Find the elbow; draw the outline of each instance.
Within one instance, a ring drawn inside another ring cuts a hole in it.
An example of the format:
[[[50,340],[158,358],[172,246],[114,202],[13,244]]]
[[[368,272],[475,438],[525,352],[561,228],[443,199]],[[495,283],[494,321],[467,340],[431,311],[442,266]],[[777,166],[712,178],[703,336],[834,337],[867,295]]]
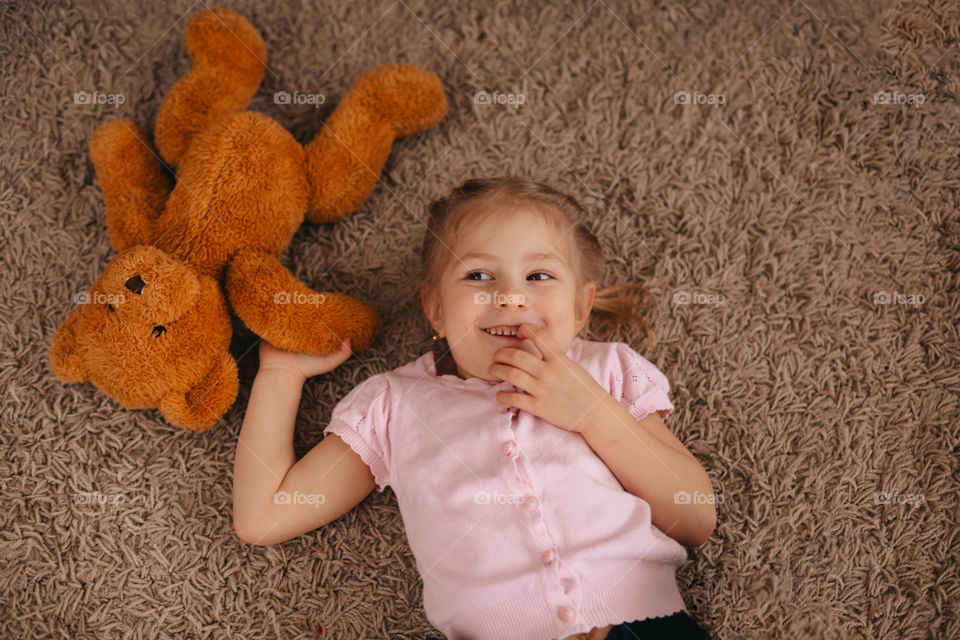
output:
[[[255,545],[256,536],[251,536],[248,528],[244,525],[241,525],[235,518],[234,523],[234,530],[236,535],[242,542]]]
[[[717,522],[717,513],[713,505],[704,505],[710,509],[703,509],[703,518],[697,528],[692,531],[686,542],[687,546],[692,547],[699,547],[708,541],[715,531]]]
[[[695,522],[690,528],[687,542],[685,543],[690,547],[699,547],[708,541],[712,536],[716,529],[718,518],[718,514],[716,506],[717,502],[717,497],[708,478],[707,483],[707,490],[703,495],[708,496],[707,500],[699,502]]]
[[[245,543],[256,546],[270,546],[274,543],[266,537],[266,532],[255,526],[257,519],[241,518],[234,516],[233,523],[235,533],[239,539]]]

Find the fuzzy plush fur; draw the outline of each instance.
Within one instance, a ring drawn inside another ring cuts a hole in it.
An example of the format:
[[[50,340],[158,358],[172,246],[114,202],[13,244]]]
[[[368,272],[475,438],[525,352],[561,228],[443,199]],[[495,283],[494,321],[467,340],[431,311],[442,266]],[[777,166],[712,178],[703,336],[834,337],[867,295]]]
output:
[[[446,112],[446,101],[439,78],[425,70],[406,64],[381,65],[360,77],[315,138],[302,147],[284,127],[265,115],[244,109],[262,80],[267,55],[265,41],[245,17],[224,8],[195,14],[186,26],[186,46],[194,66],[167,94],[156,120],[153,148],[133,122],[118,118],[96,129],[89,150],[104,194],[107,230],[118,254],[54,335],[49,357],[58,378],[71,383],[88,380],[126,408],[158,408],[170,423],[189,430],[210,428],[234,402],[238,388],[237,366],[228,352],[232,330],[226,301],[245,325],[262,338],[283,349],[318,354],[334,353],[348,336],[355,351],[367,350],[383,324],[374,308],[345,294],[312,291],[278,261],[304,219],[314,223],[336,222],[357,208],[372,190],[389,155],[393,139],[434,126]],[[172,189],[168,168],[176,171],[176,185]]]

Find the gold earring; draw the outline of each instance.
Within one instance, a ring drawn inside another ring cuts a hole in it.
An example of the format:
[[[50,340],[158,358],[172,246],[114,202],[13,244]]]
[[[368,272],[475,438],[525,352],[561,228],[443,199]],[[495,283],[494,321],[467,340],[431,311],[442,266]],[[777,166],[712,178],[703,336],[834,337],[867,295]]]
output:
[[[435,341],[439,339],[440,339],[441,335],[440,337],[439,334],[435,333],[433,336],[433,340]]]

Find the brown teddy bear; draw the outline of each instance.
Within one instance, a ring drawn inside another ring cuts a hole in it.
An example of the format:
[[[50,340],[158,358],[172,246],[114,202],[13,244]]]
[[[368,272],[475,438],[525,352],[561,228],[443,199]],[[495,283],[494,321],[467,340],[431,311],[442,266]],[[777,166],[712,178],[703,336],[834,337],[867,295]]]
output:
[[[344,294],[314,292],[293,276],[277,259],[305,219],[316,224],[335,221],[355,210],[374,188],[395,138],[421,131],[439,122],[447,107],[442,85],[433,73],[406,64],[377,66],[360,77],[310,143],[302,147],[280,124],[263,114],[244,110],[262,80],[267,55],[264,40],[245,17],[221,8],[196,14],[185,27],[185,41],[193,66],[164,99],[153,132],[159,157],[140,130],[130,120],[115,120],[98,127],[90,141],[91,156],[104,196],[108,234],[117,254],[53,336],[49,357],[54,373],[65,382],[89,381],[126,408],[158,408],[171,424],[190,430],[210,428],[231,407],[238,392],[237,366],[229,351],[232,329],[228,305],[250,330],[280,348],[320,355],[334,353],[348,336],[355,352],[368,348],[383,324],[375,309]],[[170,170],[177,173],[172,190]]]

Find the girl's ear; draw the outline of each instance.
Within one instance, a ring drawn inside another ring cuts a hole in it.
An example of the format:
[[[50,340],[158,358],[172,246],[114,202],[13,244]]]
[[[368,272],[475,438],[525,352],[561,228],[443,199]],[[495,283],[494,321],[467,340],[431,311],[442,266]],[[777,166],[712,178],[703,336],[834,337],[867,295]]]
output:
[[[576,321],[577,333],[579,333],[586,325],[594,303],[596,291],[596,285],[593,281],[589,281],[583,286],[580,304],[576,310]]]
[[[442,314],[440,310],[439,300],[433,291],[427,285],[423,285],[420,292],[423,309],[432,327],[438,332],[442,326]]]

